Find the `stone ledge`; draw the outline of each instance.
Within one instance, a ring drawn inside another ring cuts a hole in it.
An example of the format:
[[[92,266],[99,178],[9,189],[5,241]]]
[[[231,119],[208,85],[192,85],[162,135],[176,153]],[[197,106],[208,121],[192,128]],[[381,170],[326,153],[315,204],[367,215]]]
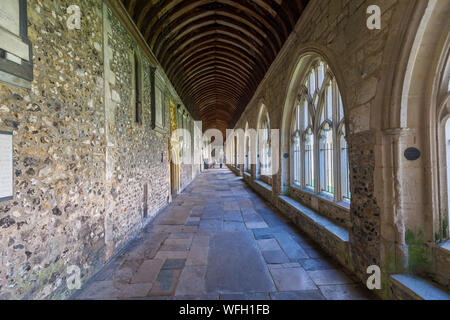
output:
[[[450,300],[450,295],[432,283],[419,277],[413,275],[399,274],[390,276],[391,287],[395,295],[400,298],[409,297],[410,299],[423,300]],[[399,296],[397,290],[401,292]]]
[[[438,246],[440,249],[448,251],[450,254],[450,240],[448,240],[444,242],[438,245]]]
[[[319,226],[320,228],[333,235],[340,240],[344,242],[349,242],[349,234],[347,230],[337,225],[330,220],[316,213],[312,210],[302,205],[298,202],[286,196],[279,196],[280,200],[287,204],[296,210],[300,214],[307,217],[310,220]]]
[[[272,187],[264,182],[260,180],[256,180],[255,183],[260,186],[267,190],[268,191],[272,192]]]
[[[354,272],[354,269],[350,253],[349,233],[346,229],[339,226],[333,222],[315,212],[296,201],[286,196],[279,196],[277,207],[283,213],[301,230],[305,233],[321,247],[326,252],[343,266],[348,269],[349,272]]]
[[[241,176],[241,172],[240,169],[235,167],[231,165],[227,165],[227,166],[235,175],[240,176]]]

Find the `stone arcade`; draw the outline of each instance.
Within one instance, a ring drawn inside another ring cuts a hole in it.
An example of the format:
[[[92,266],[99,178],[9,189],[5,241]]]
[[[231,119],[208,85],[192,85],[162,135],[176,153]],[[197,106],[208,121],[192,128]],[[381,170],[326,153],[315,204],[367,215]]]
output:
[[[449,299],[450,283],[449,197],[450,191],[450,106],[450,1],[440,0],[228,0],[156,1],[134,0],[0,0],[0,299],[374,299]],[[191,139],[177,129],[188,130]]]

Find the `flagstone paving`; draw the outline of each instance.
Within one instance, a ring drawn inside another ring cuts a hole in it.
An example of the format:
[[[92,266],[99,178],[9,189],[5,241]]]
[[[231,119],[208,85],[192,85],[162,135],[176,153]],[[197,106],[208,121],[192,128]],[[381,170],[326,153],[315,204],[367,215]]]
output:
[[[304,235],[250,189],[242,180],[226,169],[207,171],[201,175],[161,213],[145,229],[136,239],[73,295],[72,299],[134,299],[239,300],[267,300],[372,299],[371,293],[346,274],[342,268],[332,261]]]

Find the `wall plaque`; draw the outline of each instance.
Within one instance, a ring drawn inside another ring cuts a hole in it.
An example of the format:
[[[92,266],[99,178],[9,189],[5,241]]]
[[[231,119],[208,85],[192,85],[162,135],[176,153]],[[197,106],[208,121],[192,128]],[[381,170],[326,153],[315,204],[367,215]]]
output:
[[[0,131],[0,202],[2,201],[13,200],[13,137],[11,132]]]
[[[409,148],[405,150],[404,155],[406,159],[410,161],[414,161],[420,158],[421,154],[420,150],[419,150],[416,148]]]
[[[0,0],[0,81],[4,82],[11,85],[30,89],[33,78],[33,64],[31,43],[28,38],[27,2],[27,0]]]

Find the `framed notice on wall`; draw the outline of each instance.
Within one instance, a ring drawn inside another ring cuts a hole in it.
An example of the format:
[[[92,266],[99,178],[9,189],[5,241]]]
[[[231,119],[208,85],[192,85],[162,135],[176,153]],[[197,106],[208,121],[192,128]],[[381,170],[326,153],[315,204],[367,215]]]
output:
[[[162,89],[159,87],[161,81],[157,81],[157,72],[156,68],[150,68],[151,88],[151,117],[152,121],[151,125],[152,129],[161,133],[165,133],[165,96]]]
[[[11,132],[0,131],[0,202],[4,201],[13,200],[13,136]]]
[[[0,81],[16,86],[26,88],[30,88],[30,84],[33,78],[32,55],[31,43],[28,39],[27,20],[27,0],[0,0]]]

